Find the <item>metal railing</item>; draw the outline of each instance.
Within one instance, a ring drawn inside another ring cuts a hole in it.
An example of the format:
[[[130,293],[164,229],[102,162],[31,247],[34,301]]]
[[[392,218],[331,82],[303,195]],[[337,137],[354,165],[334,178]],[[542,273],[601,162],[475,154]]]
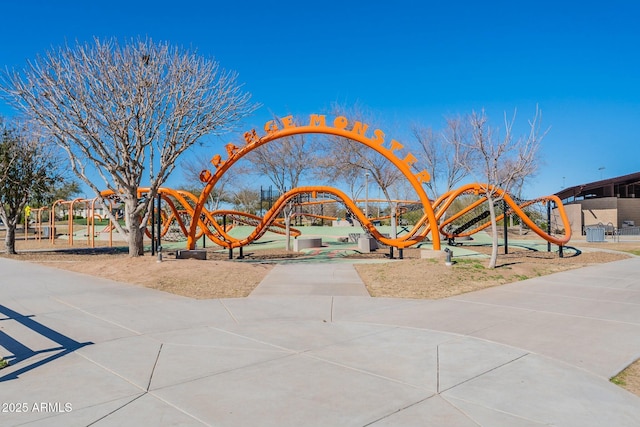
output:
[[[634,226],[630,227],[626,227],[618,228],[617,231],[617,235],[620,236],[640,236],[640,226]]]

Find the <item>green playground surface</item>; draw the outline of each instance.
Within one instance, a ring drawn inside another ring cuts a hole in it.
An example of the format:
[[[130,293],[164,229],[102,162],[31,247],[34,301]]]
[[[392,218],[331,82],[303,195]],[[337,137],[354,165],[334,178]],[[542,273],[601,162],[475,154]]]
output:
[[[322,238],[322,246],[301,250],[306,256],[290,259],[293,261],[314,260],[318,262],[331,260],[338,261],[346,256],[359,253],[357,242],[349,239],[350,235],[365,235],[364,230],[357,226],[350,227],[318,226],[292,226],[302,233],[297,239],[314,238]],[[491,245],[491,236],[484,231],[474,234],[471,238],[457,239],[454,245],[449,245],[446,239],[441,239],[441,249],[449,248],[453,253],[455,257],[484,258],[488,256],[474,249],[475,247]],[[266,232],[259,240],[244,247],[242,251],[245,255],[262,251],[284,250],[286,246],[286,239],[284,235],[271,232]],[[536,251],[547,252],[547,242],[542,239],[519,239],[515,236],[510,235],[508,241],[509,249],[518,247]],[[171,239],[161,239],[162,250],[167,254],[186,247],[186,237],[181,236]],[[206,249],[227,253],[228,249],[217,246],[208,239],[201,238],[196,241],[196,249]],[[243,238],[253,232],[254,228],[250,226],[236,226],[230,230],[229,234],[236,238]],[[105,246],[108,240],[109,232],[104,231],[104,227],[96,227],[96,246]],[[76,225],[74,229],[74,242],[83,242],[87,240],[86,226]],[[413,247],[425,250],[432,250],[432,244],[431,240],[426,240]],[[113,231],[113,246],[121,246],[124,242],[118,238],[118,233]],[[377,229],[383,234],[391,234],[391,226],[378,226]],[[408,231],[408,227],[398,226],[397,230],[399,236]],[[59,234],[58,239],[69,239],[67,234]],[[150,240],[146,237],[146,248],[150,251]],[[388,253],[387,249],[381,248],[376,252]],[[551,251],[557,251],[559,247],[552,245]],[[234,259],[240,250],[234,248]],[[367,259],[362,262],[374,262],[377,260]],[[351,258],[349,262],[359,262]],[[498,244],[503,245],[502,238]],[[396,249],[395,256],[399,255]]]

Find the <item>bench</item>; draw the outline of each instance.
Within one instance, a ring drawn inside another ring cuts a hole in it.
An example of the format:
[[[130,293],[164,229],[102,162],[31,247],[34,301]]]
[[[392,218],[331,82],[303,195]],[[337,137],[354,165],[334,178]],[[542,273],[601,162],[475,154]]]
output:
[[[294,240],[294,251],[298,252],[304,249],[322,247],[322,238],[298,238]]]
[[[176,259],[189,259],[206,260],[206,251],[204,250],[178,250],[176,253]]]

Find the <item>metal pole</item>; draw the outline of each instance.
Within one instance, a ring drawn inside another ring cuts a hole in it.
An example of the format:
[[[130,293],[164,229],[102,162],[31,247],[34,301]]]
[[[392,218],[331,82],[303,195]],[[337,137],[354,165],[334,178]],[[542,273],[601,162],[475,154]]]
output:
[[[547,232],[550,236],[551,232],[551,201],[547,201]],[[551,242],[548,241],[547,246],[547,251],[551,253]]]
[[[365,213],[364,211],[366,219],[367,218],[369,217],[368,212],[368,184],[369,172],[365,173]]]
[[[504,253],[508,255],[508,234],[507,213],[507,204],[506,200],[503,199],[503,220],[504,228],[503,226],[504,234]]]
[[[155,231],[156,227],[155,226],[155,208],[153,203],[152,202],[151,209],[151,216],[150,220],[151,226],[151,256],[155,255],[156,246]]]
[[[113,228],[116,226],[110,218],[110,225],[109,230],[110,228],[109,235],[109,247],[113,247]],[[119,219],[119,215],[118,211],[116,211],[115,215],[116,223]]]
[[[24,219],[24,231],[25,229],[24,238],[25,242],[27,242],[28,238],[28,221],[26,212],[26,208],[25,210]]]
[[[229,246],[228,253],[228,259],[233,259],[233,250],[231,246]],[[226,228],[226,215],[223,215],[223,229],[226,233],[227,226]],[[230,241],[229,244],[231,245]]]
[[[68,202],[69,205],[67,218],[68,230],[68,243],[71,247],[73,244],[73,214],[72,210],[73,206],[73,201]]]
[[[156,246],[158,257],[158,262],[162,262],[162,255],[161,250],[162,252],[161,241],[161,196],[159,193],[157,196],[157,234],[156,238],[157,246]]]

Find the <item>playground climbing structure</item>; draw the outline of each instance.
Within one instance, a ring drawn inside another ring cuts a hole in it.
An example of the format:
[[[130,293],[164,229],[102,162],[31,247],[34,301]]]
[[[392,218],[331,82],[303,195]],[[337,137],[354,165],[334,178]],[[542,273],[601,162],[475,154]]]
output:
[[[486,198],[481,195],[491,193],[506,206],[495,220],[500,221],[505,215],[514,215],[541,237],[551,243],[562,246],[570,240],[571,228],[561,202],[556,196],[549,196],[525,202],[516,200],[501,189],[476,183],[466,185],[443,195],[432,203],[427,196],[422,184],[430,179],[428,172],[415,170],[416,158],[410,153],[400,156],[403,145],[394,139],[388,140],[380,129],[369,130],[369,125],[358,121],[351,123],[342,115],[330,121],[323,115],[312,114],[306,124],[298,125],[291,116],[266,122],[262,136],[254,130],[244,133],[245,144],[240,146],[230,143],[225,146],[226,156],[216,154],[211,159],[212,170],[203,170],[199,176],[205,187],[198,198],[187,191],[159,188],[157,194],[163,206],[151,216],[159,219],[158,235],[162,238],[176,240],[182,236],[186,237],[186,249],[195,249],[197,241],[204,237],[223,248],[240,248],[258,240],[268,231],[285,234],[287,230],[280,216],[286,207],[305,199],[307,203],[342,203],[350,218],[358,222],[367,233],[384,245],[401,249],[411,247],[430,237],[433,250],[440,250],[441,237],[451,240],[457,237],[469,236],[487,228],[490,224]],[[326,186],[310,186],[294,188],[280,195],[267,211],[259,215],[229,210],[208,210],[206,201],[220,179],[237,162],[254,149],[282,138],[311,133],[338,136],[364,145],[384,157],[400,171],[415,191],[418,200],[396,205],[395,212],[419,211],[421,215],[411,229],[405,229],[402,235],[388,236],[379,232],[375,225],[380,221],[366,215],[357,203],[339,189]],[[544,230],[528,213],[528,206],[540,204],[554,204],[562,224],[555,227],[564,231],[562,236]],[[119,196],[111,192],[102,192],[101,197],[85,203],[93,207],[98,199],[109,202],[108,209],[114,209]],[[453,213],[448,213],[456,200],[461,201],[468,195],[476,195],[476,200]],[[250,226],[254,229],[246,236],[232,235],[231,230],[237,224]],[[95,230],[91,229],[95,214],[89,212],[88,235],[95,235]],[[138,198],[149,197],[149,188],[139,188]],[[300,230],[289,228],[290,236],[300,236]]]

